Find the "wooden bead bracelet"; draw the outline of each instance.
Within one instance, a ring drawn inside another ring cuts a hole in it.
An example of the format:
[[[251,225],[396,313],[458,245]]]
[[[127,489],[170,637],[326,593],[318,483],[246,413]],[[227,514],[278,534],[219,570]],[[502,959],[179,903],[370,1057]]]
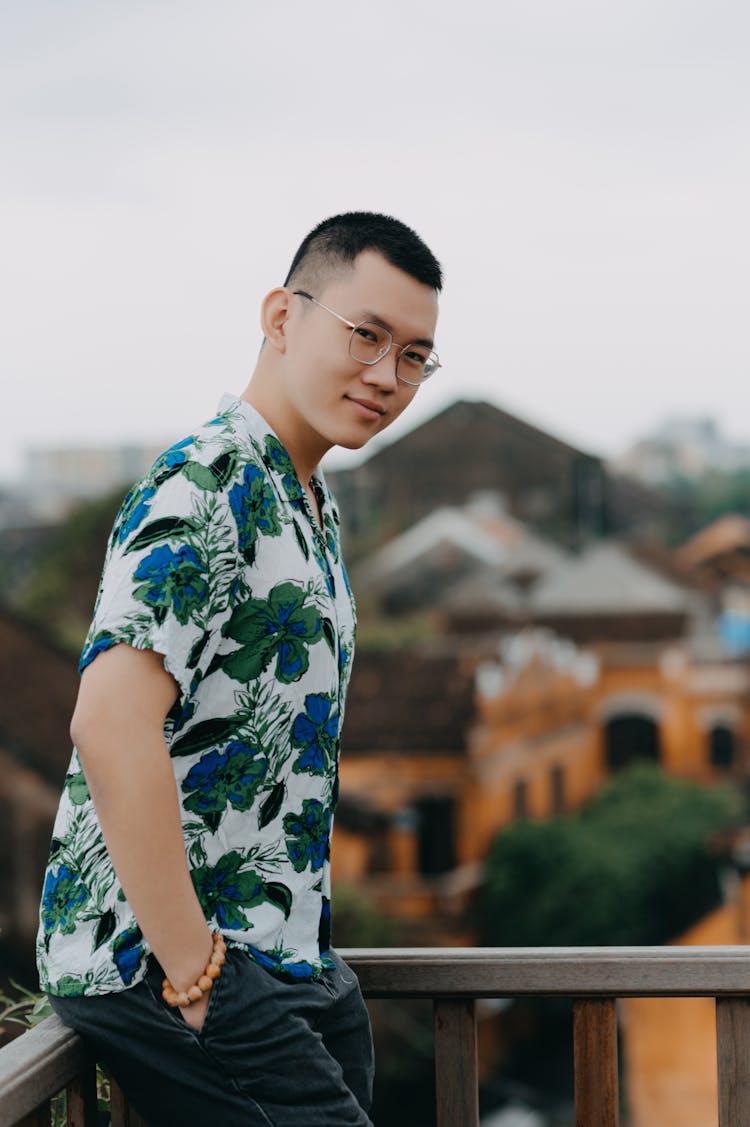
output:
[[[184,1007],[199,999],[212,988],[214,982],[219,976],[225,960],[226,944],[220,931],[212,932],[213,940],[213,946],[212,953],[203,973],[194,985],[185,991],[176,991],[167,977],[162,984],[162,997],[167,1004],[172,1007]]]

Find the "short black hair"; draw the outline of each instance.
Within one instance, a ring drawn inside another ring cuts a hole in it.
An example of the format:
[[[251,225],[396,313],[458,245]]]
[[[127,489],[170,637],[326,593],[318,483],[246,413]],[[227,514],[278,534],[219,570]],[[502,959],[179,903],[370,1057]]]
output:
[[[439,292],[442,288],[442,269],[439,262],[415,231],[399,220],[387,215],[369,212],[347,212],[324,220],[307,235],[296,252],[284,283],[304,284],[307,289],[313,286],[320,290],[329,276],[344,267],[351,267],[359,254],[367,250],[376,251],[392,264],[417,280]]]

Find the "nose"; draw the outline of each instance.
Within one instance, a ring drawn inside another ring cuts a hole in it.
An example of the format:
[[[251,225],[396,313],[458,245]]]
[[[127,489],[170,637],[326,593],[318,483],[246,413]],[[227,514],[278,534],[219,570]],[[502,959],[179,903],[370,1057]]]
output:
[[[362,380],[367,384],[389,390],[395,390],[399,384],[396,377],[397,353],[393,344],[387,351],[375,364],[363,366],[362,371]]]

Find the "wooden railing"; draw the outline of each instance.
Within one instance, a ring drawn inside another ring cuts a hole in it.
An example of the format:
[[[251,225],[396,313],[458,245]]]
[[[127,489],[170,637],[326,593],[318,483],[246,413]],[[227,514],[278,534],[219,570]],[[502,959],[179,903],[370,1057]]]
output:
[[[479,998],[562,997],[573,999],[576,1127],[618,1127],[616,998],[626,997],[712,997],[716,999],[719,1094],[718,1127],[750,1126],[750,953],[745,947],[657,947],[653,948],[550,948],[390,949],[341,951],[358,975],[366,997],[383,999],[426,998],[434,1001],[437,1116],[439,1127],[476,1127],[478,1120],[475,1000]],[[65,1087],[68,1092],[68,1124],[72,1127],[94,1127],[96,1102],[94,1063],[83,1050],[80,1040],[53,1017],[0,1050],[0,1127],[40,1127],[49,1123],[49,1098]],[[142,1127],[142,1122],[113,1083],[111,1127]]]

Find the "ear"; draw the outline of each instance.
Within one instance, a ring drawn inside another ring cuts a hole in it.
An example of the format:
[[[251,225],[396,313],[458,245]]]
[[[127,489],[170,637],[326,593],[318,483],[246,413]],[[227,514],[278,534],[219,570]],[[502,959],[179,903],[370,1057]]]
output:
[[[290,296],[289,291],[282,287],[277,287],[268,293],[263,300],[261,307],[261,326],[266,341],[279,352],[284,352],[286,348],[286,324],[289,314],[289,306]]]

